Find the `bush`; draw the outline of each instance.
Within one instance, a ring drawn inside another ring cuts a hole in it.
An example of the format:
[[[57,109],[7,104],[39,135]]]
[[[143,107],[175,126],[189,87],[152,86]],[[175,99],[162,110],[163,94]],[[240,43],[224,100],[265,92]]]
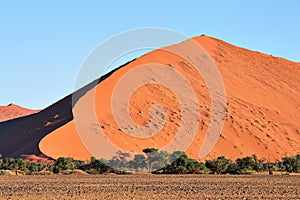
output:
[[[199,173],[203,173],[206,169],[205,165],[202,163],[198,162],[195,160],[188,157],[184,152],[180,152],[180,155],[182,155],[169,165],[156,172],[156,173],[171,174],[184,174]],[[178,153],[177,151],[176,154]]]
[[[294,157],[286,157],[282,158],[284,167],[287,172],[299,172],[300,170],[300,162],[299,155],[298,155]]]
[[[79,169],[80,169],[87,172],[87,173],[94,174],[101,174],[105,172],[113,171],[113,170],[104,164],[99,160],[98,161],[95,157],[91,157],[90,163],[80,166]]]
[[[223,156],[221,156],[216,159],[210,160],[206,160],[205,165],[208,169],[210,169],[213,174],[220,174],[225,173],[228,168],[232,162],[232,161],[228,159]]]
[[[237,168],[237,173],[242,174],[247,174],[250,172],[248,171],[253,171],[255,166],[255,163],[252,157],[248,156],[249,157],[239,158],[236,160]]]

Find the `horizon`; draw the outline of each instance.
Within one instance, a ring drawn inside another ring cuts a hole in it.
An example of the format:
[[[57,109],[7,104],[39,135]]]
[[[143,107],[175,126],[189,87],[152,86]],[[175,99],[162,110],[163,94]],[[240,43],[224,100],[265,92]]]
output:
[[[73,92],[76,78],[82,64],[92,50],[108,38],[125,31],[145,27],[160,27],[177,31],[185,35],[189,38],[203,34],[216,38],[240,47],[287,59],[296,62],[300,62],[297,50],[300,43],[300,28],[299,16],[300,2],[294,0],[287,3],[281,3],[268,1],[262,2],[258,1],[248,2],[216,2],[211,3],[203,2],[184,3],[174,2],[170,5],[168,2],[142,3],[136,1],[132,4],[120,3],[117,7],[113,3],[75,3],[71,1],[40,2],[30,3],[26,2],[12,3],[8,1],[0,1],[2,36],[0,40],[0,50],[1,54],[0,65],[2,98],[0,98],[0,105],[6,106],[11,103],[30,109],[43,109],[47,107]],[[139,52],[124,57],[113,65],[114,68],[146,52]]]

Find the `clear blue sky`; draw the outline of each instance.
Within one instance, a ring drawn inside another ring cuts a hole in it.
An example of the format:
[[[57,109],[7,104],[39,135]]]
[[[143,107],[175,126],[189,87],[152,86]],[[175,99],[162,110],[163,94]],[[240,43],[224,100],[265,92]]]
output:
[[[30,1],[0,0],[0,105],[6,105],[12,102],[28,108],[43,108],[53,103],[72,92],[78,71],[81,65],[90,52],[100,43],[111,36],[130,29],[142,27],[159,27],[172,29],[180,32],[189,37],[204,34],[219,38],[236,45],[300,62],[300,0],[281,1],[271,0],[262,1],[258,0],[246,1],[157,1],[153,0],[149,1],[70,1],[66,0],[56,1]]]

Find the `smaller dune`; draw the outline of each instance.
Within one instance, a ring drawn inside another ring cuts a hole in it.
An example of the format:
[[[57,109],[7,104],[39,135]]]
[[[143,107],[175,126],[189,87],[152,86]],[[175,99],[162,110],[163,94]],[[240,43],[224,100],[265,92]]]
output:
[[[40,111],[41,110],[32,110],[25,108],[19,106],[14,104],[10,104],[6,106],[0,106],[0,122],[2,122],[17,118],[22,117],[36,113]]]

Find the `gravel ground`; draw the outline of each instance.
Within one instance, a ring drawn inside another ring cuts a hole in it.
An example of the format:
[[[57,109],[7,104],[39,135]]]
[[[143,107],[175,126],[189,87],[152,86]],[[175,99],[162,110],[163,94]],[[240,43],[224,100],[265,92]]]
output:
[[[0,176],[0,199],[43,199],[101,199],[112,199],[116,200],[121,199],[300,199],[300,176],[286,176],[275,175],[271,176],[265,175],[233,176],[227,175],[222,176],[216,175],[116,175],[110,174],[108,175],[61,175],[27,176]]]

